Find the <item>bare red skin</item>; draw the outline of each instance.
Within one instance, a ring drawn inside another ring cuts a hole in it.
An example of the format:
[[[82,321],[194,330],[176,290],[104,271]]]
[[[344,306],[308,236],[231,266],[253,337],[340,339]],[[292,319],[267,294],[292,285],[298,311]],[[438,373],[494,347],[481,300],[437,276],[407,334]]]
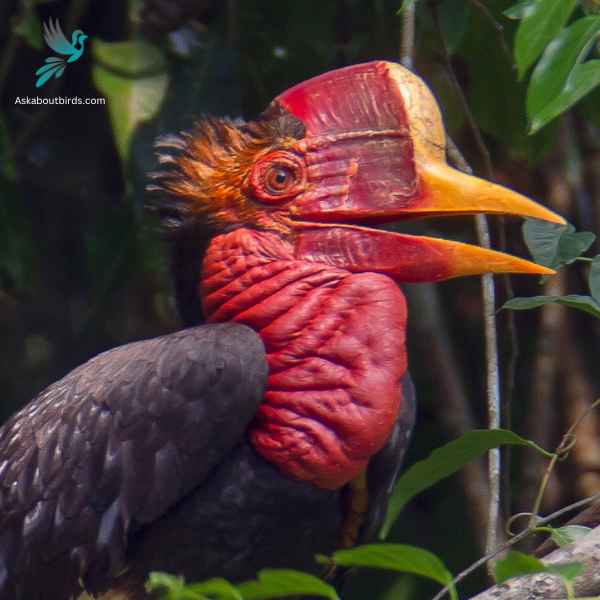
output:
[[[338,489],[364,470],[370,457],[383,446],[396,419],[402,398],[400,381],[406,369],[405,335],[406,307],[403,295],[393,280],[384,275],[371,272],[356,273],[321,262],[298,258],[294,244],[273,233],[247,229],[240,229],[213,238],[204,259],[200,292],[206,317],[211,322],[234,321],[248,325],[261,336],[267,352],[269,375],[264,401],[249,432],[251,441],[258,453],[289,475],[327,489]]]
[[[347,67],[323,74],[290,88],[276,98],[275,102],[304,123],[306,136],[297,145],[306,155],[309,189],[296,200],[293,208],[295,215],[304,219],[333,222],[374,222],[400,218],[403,210],[425,204],[427,200],[420,188],[414,161],[414,151],[404,102],[397,85],[389,74],[389,63],[377,61]]]

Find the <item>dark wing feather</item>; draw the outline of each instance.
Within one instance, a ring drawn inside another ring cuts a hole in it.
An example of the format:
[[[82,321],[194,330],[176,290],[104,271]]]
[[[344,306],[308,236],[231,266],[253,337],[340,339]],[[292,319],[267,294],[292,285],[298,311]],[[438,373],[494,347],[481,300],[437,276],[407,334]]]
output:
[[[57,600],[77,592],[79,578],[94,588],[124,567],[128,536],[137,529],[163,515],[170,507],[202,482],[212,468],[222,460],[243,435],[262,398],[268,370],[260,337],[244,326],[229,324],[198,327],[159,338],[126,345],[99,355],[44,391],[0,430],[0,600],[47,598],[49,588]]]
[[[360,543],[367,543],[376,541],[379,530],[383,524],[394,485],[401,469],[415,423],[417,404],[414,386],[408,371],[402,379],[402,391],[403,399],[396,423],[384,447],[369,462],[367,473],[369,496],[369,506],[365,521],[360,538]]]

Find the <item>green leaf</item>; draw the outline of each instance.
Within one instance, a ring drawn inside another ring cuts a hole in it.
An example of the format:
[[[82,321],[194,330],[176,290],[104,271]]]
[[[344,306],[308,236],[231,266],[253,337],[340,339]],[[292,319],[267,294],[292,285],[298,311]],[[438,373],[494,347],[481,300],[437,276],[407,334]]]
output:
[[[595,234],[588,232],[575,232],[575,228],[571,225],[561,225],[534,219],[526,219],[522,228],[524,240],[535,262],[553,268],[572,263],[578,257],[589,248],[595,239]]]
[[[560,238],[567,229],[567,226],[557,224],[535,219],[526,219],[522,226],[522,232],[525,243],[535,262],[548,267],[552,265],[556,264],[556,260]]]
[[[530,123],[536,123],[536,130],[541,127],[539,115],[542,113],[546,123],[550,119],[549,113],[543,114],[547,106],[561,95],[576,64],[583,62],[594,43],[600,31],[600,16],[590,16],[579,19],[565,29],[548,45],[541,59],[534,70],[527,91],[527,112]],[[576,79],[566,93],[573,97],[577,95],[570,89],[581,89],[580,75],[576,75]]]
[[[579,562],[574,562],[570,563],[559,564],[549,565],[546,566],[546,571],[560,576],[564,579],[570,581],[580,575],[584,569],[584,564]]]
[[[404,506],[416,495],[440,481],[458,471],[467,464],[489,450],[505,444],[525,446],[536,450],[549,457],[553,455],[531,441],[523,438],[511,431],[500,429],[491,430],[475,430],[468,432],[459,438],[433,451],[429,457],[414,464],[400,476],[390,500],[387,514],[379,538],[384,539],[389,532],[392,525]]]
[[[589,249],[596,237],[594,233],[590,232],[576,232],[572,226],[567,226],[566,230],[560,236],[556,258],[556,266],[573,263],[576,259]]]
[[[563,90],[537,114],[533,116],[530,128],[530,133],[535,133],[545,125],[561,114],[569,109],[590,92],[600,85],[600,60],[591,60],[581,64],[575,65],[565,84]]]
[[[499,584],[511,578],[526,575],[538,573],[549,573],[557,575],[569,581],[573,579],[583,571],[583,564],[577,562],[552,565],[546,565],[536,558],[532,556],[516,551],[510,551],[505,558],[498,560],[495,566],[495,580]]]
[[[569,525],[558,528],[551,528],[551,537],[555,544],[560,547],[573,543],[585,536],[591,531],[591,528],[578,525]]]
[[[131,40],[119,42],[106,42],[96,39],[92,43],[92,55],[95,62],[109,70],[120,74],[124,77],[139,78],[163,74],[167,68],[167,61],[160,48],[150,43],[139,40]]]
[[[123,162],[127,163],[129,156],[132,136],[136,128],[140,123],[150,120],[157,115],[167,90],[168,78],[166,71],[166,62],[160,49],[145,42],[135,41],[108,43],[95,40],[92,46],[95,61],[92,71],[93,80],[99,91],[107,97],[109,112],[117,149]]]
[[[243,582],[237,586],[239,591],[245,600],[264,600],[299,595],[311,595],[325,597],[334,600],[340,600],[334,588],[315,576],[295,570],[279,569],[264,569],[259,572],[256,580]]]
[[[40,22],[32,3],[25,3],[25,10],[22,16],[18,21],[14,28],[15,34],[24,39],[28,45],[37,50],[40,50],[44,47]]]
[[[497,561],[494,567],[494,576],[497,583],[502,583],[511,578],[534,573],[546,572],[546,568],[540,560],[534,557],[518,551],[509,551],[505,557]]]
[[[588,283],[591,294],[594,300],[600,304],[600,254],[594,257],[591,265],[588,276]]]
[[[431,579],[444,586],[448,585],[451,597],[456,600],[458,597],[452,581],[452,575],[441,560],[434,554],[424,549],[412,546],[399,544],[369,544],[346,550],[341,550],[334,553],[332,559],[338,565],[348,567],[367,567],[409,573]]]
[[[150,574],[146,587],[149,592],[155,591],[161,593],[164,600],[203,600],[209,598],[212,600],[244,600],[237,588],[226,580],[221,578],[215,578],[200,582],[186,585],[183,578],[170,575],[165,573],[155,572]]]
[[[533,11],[538,0],[523,0],[502,12],[507,18],[516,20],[520,20],[524,18]]]
[[[148,592],[157,592],[162,600],[205,600],[202,596],[189,592],[186,588],[183,578],[159,572],[151,572],[145,586]]]
[[[202,597],[208,597],[215,600],[243,600],[243,597],[237,588],[226,580],[221,578],[214,578],[202,582],[189,584],[185,588],[190,592]]]
[[[477,10],[471,10],[469,26],[457,52],[468,70],[470,83],[466,90],[471,108],[480,128],[502,144],[515,160],[537,162],[553,147],[553,140],[556,134],[555,127],[547,127],[535,136],[527,135],[528,123],[525,107],[526,86],[516,80],[513,59],[503,48],[499,42],[497,32],[486,18]],[[513,28],[513,24],[509,22],[506,26],[507,31]]]
[[[506,302],[501,308],[515,310],[527,310],[539,307],[548,304],[557,304],[571,307],[591,315],[600,319],[600,305],[591,296],[575,295],[568,295],[566,296],[544,296],[520,297],[514,298]]]
[[[542,53],[551,40],[559,33],[568,20],[576,5],[576,0],[537,0],[534,5],[527,9],[520,23],[515,36],[515,44],[514,53],[517,66],[519,79],[523,78],[527,71]]]

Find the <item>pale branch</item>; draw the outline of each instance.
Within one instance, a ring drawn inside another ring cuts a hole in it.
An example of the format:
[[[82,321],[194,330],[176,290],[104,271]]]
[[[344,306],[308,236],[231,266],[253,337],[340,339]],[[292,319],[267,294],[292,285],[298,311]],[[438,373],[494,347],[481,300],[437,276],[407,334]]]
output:
[[[477,560],[454,577],[452,581],[452,586],[458,584],[480,567],[521,541],[534,532],[531,528],[526,528],[485,556]],[[593,503],[600,501],[600,492],[598,493],[577,501],[550,514],[544,517],[539,518],[536,522],[536,528],[551,522],[569,513],[583,508]],[[431,600],[440,600],[446,596],[449,592],[449,583],[435,595]]]
[[[488,428],[493,429],[500,428],[500,394],[499,363],[495,314],[495,290],[493,276],[489,274],[484,274],[481,280],[482,288],[485,342],[487,398],[488,402]],[[489,488],[488,521],[486,539],[486,552],[490,553],[498,546],[498,535],[500,512],[501,471],[500,456],[500,449],[490,449],[488,462]],[[453,141],[449,137],[448,142],[448,157],[457,168],[471,175],[472,170]],[[481,246],[489,249],[491,247],[489,229],[484,215],[477,215],[475,219],[478,241]]]
[[[416,9],[415,4],[415,0],[411,0],[405,8],[402,17],[401,44],[400,61],[403,66],[412,71],[414,67],[414,55],[415,33],[415,13]]]
[[[486,390],[488,414],[488,427],[491,429],[500,428],[501,402],[496,315],[496,302],[494,281],[492,274],[484,274],[481,278],[484,325],[486,368]],[[486,550],[489,554],[498,546],[499,540],[501,492],[501,459],[500,448],[489,450],[488,457],[489,491],[488,520],[486,535]],[[446,65],[452,82],[462,103],[468,124],[483,160],[488,178],[494,179],[491,157],[453,68],[449,49],[440,24],[437,6],[432,4],[432,15],[443,49]],[[489,227],[485,216],[481,214],[475,217],[476,231],[479,245],[487,249],[491,248]],[[453,142],[449,139],[448,148],[448,156],[457,168],[469,174],[474,174],[472,169]],[[488,567],[491,576],[492,568],[491,562]]]
[[[457,437],[475,427],[464,386],[459,376],[453,350],[449,342],[448,333],[439,308],[439,292],[431,285],[423,285],[407,290],[409,297],[418,297],[419,301],[414,303],[422,309],[416,327],[427,330],[418,339],[434,339],[433,356],[437,363],[441,381],[446,383],[441,387],[446,390],[447,396],[439,416],[446,429]],[[467,466],[463,472],[465,494],[475,526],[475,531],[485,532],[489,516],[486,511],[488,492],[488,486],[482,466],[476,462]],[[410,70],[414,70],[416,0],[412,0],[405,5],[402,15],[402,22],[400,46],[400,63]],[[484,533],[481,537],[481,547],[488,548],[488,542]],[[428,334],[435,332],[435,337]]]
[[[546,565],[552,565],[579,562],[584,565],[584,571],[573,580],[575,596],[580,600],[582,596],[597,596],[600,592],[600,526],[594,529],[587,535],[573,543],[556,550],[541,560]],[[511,579],[487,589],[470,600],[553,600],[564,599],[566,595],[564,583],[559,576],[547,573],[539,573]]]

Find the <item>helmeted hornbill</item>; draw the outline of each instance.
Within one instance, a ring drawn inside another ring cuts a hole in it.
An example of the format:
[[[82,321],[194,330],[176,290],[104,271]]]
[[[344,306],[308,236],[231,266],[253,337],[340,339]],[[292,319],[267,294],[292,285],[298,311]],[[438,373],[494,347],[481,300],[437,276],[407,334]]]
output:
[[[240,124],[224,119],[205,118],[191,132],[159,139],[165,171],[156,174],[153,189],[163,194],[156,206],[172,235],[179,296],[190,321],[200,307],[208,324],[104,352],[47,389],[5,424],[0,433],[0,599],[5,600],[65,600],[85,589],[102,597],[144,599],[143,585],[149,570],[165,570],[197,579],[218,575],[237,580],[250,577],[262,566],[314,569],[313,556],[373,535],[379,525],[413,420],[413,401],[406,375],[404,298],[396,283],[433,281],[486,272],[549,273],[547,269],[518,258],[464,244],[373,229],[365,226],[425,216],[478,213],[514,213],[563,223],[560,217],[518,194],[451,169],[445,162],[445,137],[438,107],[423,81],[396,64],[377,61],[333,71],[300,84],[281,94],[256,121]]]

